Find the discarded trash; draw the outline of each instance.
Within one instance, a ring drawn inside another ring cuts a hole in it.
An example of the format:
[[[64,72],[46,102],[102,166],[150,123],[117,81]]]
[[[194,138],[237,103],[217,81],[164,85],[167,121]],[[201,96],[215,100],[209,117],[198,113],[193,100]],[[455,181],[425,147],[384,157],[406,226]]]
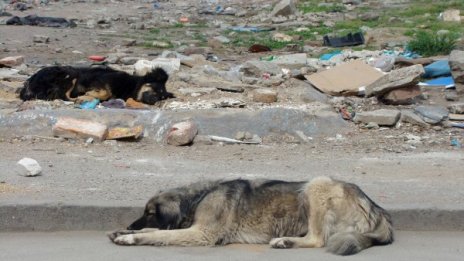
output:
[[[424,82],[420,82],[419,85],[422,86],[442,86],[446,88],[447,89],[455,87],[455,83],[453,77],[451,76],[447,77],[441,77],[431,80]]]
[[[213,54],[207,54],[206,60],[213,62],[218,62],[219,60],[218,56],[217,56]]]
[[[458,139],[456,138],[451,138],[451,142],[450,140],[451,146],[458,148],[462,148],[462,146]]]
[[[361,60],[354,60],[337,66],[331,69],[318,73],[307,75],[304,76],[312,85],[321,91],[333,95],[356,95],[363,94],[366,86],[374,82],[383,76],[383,73],[368,65]]]
[[[347,35],[343,37],[330,37],[327,35],[323,37],[323,45],[326,46],[336,47],[351,46],[359,45],[364,44],[364,37],[362,33],[360,32],[356,32],[358,33],[350,33]]]
[[[184,23],[188,23],[189,22],[189,18],[187,17],[181,17],[179,20],[179,22]]]
[[[451,75],[451,71],[448,60],[441,60],[432,63],[424,67],[425,73],[422,77],[429,78],[433,78],[441,76],[449,76]]]
[[[22,176],[30,177],[37,176],[41,174],[42,169],[38,162],[35,160],[31,158],[24,158],[17,162],[18,166],[19,165],[25,168],[23,169],[18,169],[18,174]]]
[[[258,58],[262,61],[272,61],[276,59],[277,57],[272,55],[270,56],[262,57]]]
[[[343,119],[348,120],[352,120],[355,115],[355,112],[353,110],[351,106],[347,107],[343,107],[342,109],[341,107],[339,111]]]
[[[53,27],[58,27],[62,28],[67,27],[75,27],[76,25],[73,21],[69,21],[63,18],[51,17],[42,17],[35,15],[27,15],[29,16],[21,17],[15,16],[10,18],[6,22],[7,25],[28,25],[32,26]]]
[[[101,62],[105,60],[106,58],[107,57],[96,55],[91,55],[93,56],[89,56],[88,59],[93,60],[91,61]]]
[[[340,50],[336,50],[330,53],[324,54],[319,58],[321,61],[325,61],[329,60],[333,57],[338,55],[342,53],[342,51]]]
[[[96,107],[100,102],[100,100],[98,99],[94,99],[91,101],[86,101],[80,104],[79,107],[81,109],[95,109]]]
[[[233,31],[240,32],[259,32],[272,31],[276,29],[273,27],[260,27],[242,26],[236,26],[228,28]]]
[[[257,44],[253,44],[255,45],[250,46],[248,50],[248,51],[252,53],[267,52],[272,51],[271,48],[268,47],[263,45]]]
[[[230,138],[218,136],[210,135],[207,136],[213,141],[223,142],[233,144],[259,144],[262,142],[256,141],[243,141]]]
[[[110,99],[110,100],[102,102],[101,105],[107,108],[122,109],[124,109],[126,106],[124,100],[120,99]]]
[[[147,105],[143,103],[137,101],[132,98],[130,98],[126,100],[126,107],[130,109],[146,109],[147,107]]]
[[[133,138],[134,139],[139,139],[143,134],[144,129],[142,125],[137,125],[139,126],[131,127],[118,127],[110,128],[106,139],[110,140],[123,139]]]

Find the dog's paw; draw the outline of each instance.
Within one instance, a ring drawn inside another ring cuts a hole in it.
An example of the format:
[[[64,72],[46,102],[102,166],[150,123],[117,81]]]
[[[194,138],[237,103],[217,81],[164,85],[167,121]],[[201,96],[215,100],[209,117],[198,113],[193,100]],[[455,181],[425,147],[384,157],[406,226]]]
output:
[[[293,248],[295,244],[292,240],[284,238],[275,238],[271,240],[270,243],[269,243],[272,248],[285,249],[289,248]]]
[[[114,241],[114,239],[122,235],[126,235],[133,234],[136,232],[133,230],[127,230],[121,229],[123,230],[117,230],[112,232],[108,232],[107,235],[110,240]]]
[[[121,235],[112,240],[115,244],[122,245],[136,245],[136,241],[135,236],[134,234],[129,234],[127,235]]]

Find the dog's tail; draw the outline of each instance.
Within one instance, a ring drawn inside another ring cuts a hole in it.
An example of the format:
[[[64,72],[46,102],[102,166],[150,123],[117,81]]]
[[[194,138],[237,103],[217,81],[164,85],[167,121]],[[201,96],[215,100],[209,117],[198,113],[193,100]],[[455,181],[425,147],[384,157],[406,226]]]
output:
[[[327,246],[327,251],[339,255],[352,255],[361,251],[374,245],[385,245],[393,242],[393,229],[389,214],[384,210],[380,208],[375,210],[380,212],[377,220],[369,220],[370,222],[374,221],[376,223],[374,230],[366,233],[361,233],[357,231],[341,232],[334,233],[328,238],[326,246]]]

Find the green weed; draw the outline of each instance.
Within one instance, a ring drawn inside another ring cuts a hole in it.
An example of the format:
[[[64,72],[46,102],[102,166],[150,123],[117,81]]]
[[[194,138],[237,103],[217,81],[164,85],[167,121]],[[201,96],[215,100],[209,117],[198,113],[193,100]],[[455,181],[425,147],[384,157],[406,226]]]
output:
[[[418,31],[415,36],[408,44],[408,48],[412,51],[414,51],[424,56],[445,55],[449,54],[455,47],[459,35],[452,33],[445,34],[443,35],[439,35],[433,32]]]

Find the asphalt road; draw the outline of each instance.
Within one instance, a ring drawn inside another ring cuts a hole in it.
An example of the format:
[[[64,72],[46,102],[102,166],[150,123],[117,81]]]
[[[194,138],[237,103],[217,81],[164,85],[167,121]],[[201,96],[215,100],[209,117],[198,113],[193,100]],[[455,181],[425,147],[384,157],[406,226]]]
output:
[[[299,249],[283,250],[271,249],[266,245],[231,245],[224,247],[197,247],[193,248],[177,247],[166,247],[162,248],[146,246],[129,247],[113,245],[106,237],[104,232],[98,231],[88,231],[86,232],[64,232],[42,233],[37,232],[17,233],[0,233],[0,260],[9,261],[46,261],[98,260],[102,261],[135,260],[139,261],[146,260],[200,260],[204,261],[213,260],[339,260],[423,260],[463,260],[464,248],[464,232],[424,232],[402,231],[397,232],[395,244],[370,248],[354,256],[346,257],[339,257],[326,252],[322,249]]]

